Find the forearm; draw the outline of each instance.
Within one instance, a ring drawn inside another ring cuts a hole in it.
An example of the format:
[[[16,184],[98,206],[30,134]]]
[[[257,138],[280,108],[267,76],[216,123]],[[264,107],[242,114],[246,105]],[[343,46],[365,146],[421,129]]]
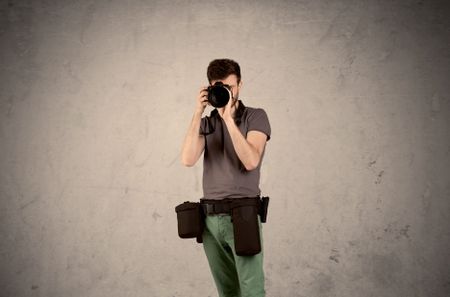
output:
[[[193,117],[187,133],[185,137],[184,142],[182,147],[181,160],[184,166],[192,166],[196,163],[200,156],[204,148],[205,141],[204,136],[199,134],[202,112],[200,111],[196,111]]]
[[[261,157],[261,153],[251,144],[247,140],[241,132],[235,123],[233,119],[225,121],[225,122],[233,144],[233,146],[238,157],[246,169],[250,171],[258,167]]]

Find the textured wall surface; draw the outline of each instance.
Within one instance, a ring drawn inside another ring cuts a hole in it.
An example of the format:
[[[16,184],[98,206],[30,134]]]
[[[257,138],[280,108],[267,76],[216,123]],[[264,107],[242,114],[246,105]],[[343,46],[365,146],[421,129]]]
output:
[[[177,238],[175,204],[201,198],[202,163],[186,169],[179,162],[180,147],[191,118],[198,89],[206,83],[206,66],[213,58],[230,57],[242,66],[243,86],[241,97],[247,105],[266,109],[273,129],[262,169],[261,189],[272,197],[268,223],[264,225],[266,288],[269,296],[292,297],[414,297],[450,297],[450,9],[446,1],[135,1],[0,1],[0,97],[0,297],[26,297],[217,296],[202,247],[193,241]]]

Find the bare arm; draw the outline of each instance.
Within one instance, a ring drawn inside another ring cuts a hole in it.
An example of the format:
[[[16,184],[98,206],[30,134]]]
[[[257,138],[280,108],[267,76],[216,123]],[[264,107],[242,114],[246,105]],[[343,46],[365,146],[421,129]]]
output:
[[[236,109],[235,101],[230,100],[230,102],[223,108],[219,109],[219,113],[226,125],[232,141],[236,154],[247,170],[253,170],[257,168],[261,160],[265,147],[267,141],[267,137],[265,133],[258,131],[252,130],[247,133],[246,137],[244,137],[235,123],[233,116]]]
[[[183,143],[181,155],[181,160],[182,164],[189,167],[195,165],[202,153],[204,149],[205,145],[205,139],[203,135],[199,134],[200,126],[202,115],[207,105],[207,92],[202,88],[197,99],[197,103],[195,111]]]
[[[246,139],[242,134],[238,128],[233,120],[226,120],[225,122],[231,138],[235,150],[237,155],[247,170],[253,170],[257,168],[261,160],[262,155],[267,141],[267,136],[262,132],[253,130],[248,132]]]

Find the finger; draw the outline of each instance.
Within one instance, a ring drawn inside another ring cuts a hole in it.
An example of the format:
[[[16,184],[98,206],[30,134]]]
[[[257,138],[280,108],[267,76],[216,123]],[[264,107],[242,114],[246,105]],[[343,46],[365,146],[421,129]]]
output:
[[[208,87],[206,86],[202,86],[204,87],[201,87],[199,91],[207,91]]]
[[[233,101],[235,101],[231,98],[230,98],[226,106],[227,108],[231,108],[233,105]]]
[[[206,95],[202,96],[200,96],[199,99],[199,101],[204,102],[204,101],[208,101],[208,99]]]
[[[201,94],[198,99],[200,99],[198,100],[203,102],[205,101],[208,101],[208,97],[207,94]]]

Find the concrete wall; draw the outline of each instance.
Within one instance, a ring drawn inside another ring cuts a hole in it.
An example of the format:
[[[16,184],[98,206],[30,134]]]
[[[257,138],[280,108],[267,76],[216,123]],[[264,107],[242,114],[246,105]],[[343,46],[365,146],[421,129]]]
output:
[[[244,84],[241,97],[247,105],[266,108],[274,131],[267,148],[261,179],[262,192],[272,197],[268,223],[264,226],[267,296],[306,297],[336,296],[373,297],[445,297],[450,295],[450,42],[450,10],[445,1],[192,1],[1,1],[0,14],[1,58],[0,153],[0,297],[36,297],[217,296],[201,244],[177,238],[175,204],[200,198],[202,165],[184,169],[179,161],[180,146],[192,114],[198,89],[207,83],[205,72],[210,59],[229,56],[241,64]]]

